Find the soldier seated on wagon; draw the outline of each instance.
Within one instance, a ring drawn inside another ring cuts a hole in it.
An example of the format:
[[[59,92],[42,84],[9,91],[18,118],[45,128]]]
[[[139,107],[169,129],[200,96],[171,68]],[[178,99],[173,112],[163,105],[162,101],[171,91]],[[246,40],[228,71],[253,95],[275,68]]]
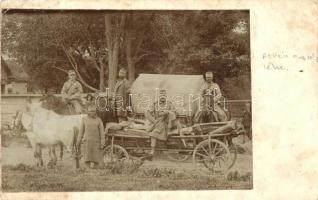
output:
[[[205,77],[205,81],[203,85],[201,87],[200,92],[202,96],[203,101],[201,107],[203,109],[198,110],[196,114],[195,113],[194,121],[195,123],[204,122],[222,121],[226,121],[227,120],[227,116],[224,110],[221,108],[220,103],[220,99],[222,98],[222,94],[219,85],[213,81],[213,73],[211,72],[206,72]]]
[[[74,70],[69,70],[68,73],[68,81],[65,82],[61,91],[62,97],[63,102],[67,104],[71,104],[73,107],[76,113],[77,114],[78,114],[82,113],[81,98],[83,91],[82,85],[76,80],[76,74]]]
[[[161,89],[159,92],[159,100],[155,102],[151,108],[145,113],[146,118],[152,123],[148,131],[150,136],[151,144],[151,150],[150,154],[147,158],[148,160],[152,160],[152,158],[155,152],[155,149],[157,140],[167,141],[168,132],[174,127],[175,123],[176,125],[177,117],[176,110],[170,101],[167,100],[166,91],[167,90]]]

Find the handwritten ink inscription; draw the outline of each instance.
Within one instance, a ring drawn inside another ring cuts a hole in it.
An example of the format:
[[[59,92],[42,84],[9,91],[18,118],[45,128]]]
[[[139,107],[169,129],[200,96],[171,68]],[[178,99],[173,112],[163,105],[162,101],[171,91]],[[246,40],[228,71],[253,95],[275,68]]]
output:
[[[269,60],[273,59],[277,59],[281,60],[286,59],[290,59],[304,61],[314,62],[318,63],[318,54],[313,53],[309,54],[288,54],[283,52],[281,53],[273,52],[275,53],[263,53],[262,58],[262,59],[266,60],[265,59]]]
[[[309,63],[318,63],[318,54],[313,53],[309,54],[290,54],[282,52],[280,53],[275,52],[271,53],[263,53],[262,58],[262,59],[266,61],[263,66],[265,70],[285,71],[288,71],[288,68],[290,68],[293,66],[284,66],[282,63],[282,61],[294,61],[296,62],[301,65],[299,67],[304,67],[300,64],[302,63],[305,65],[304,66]],[[304,70],[300,70],[301,72]]]
[[[272,63],[273,62],[268,62],[270,63],[264,64],[264,69],[269,70],[274,70],[281,71],[285,70],[288,71],[288,69],[281,65]]]

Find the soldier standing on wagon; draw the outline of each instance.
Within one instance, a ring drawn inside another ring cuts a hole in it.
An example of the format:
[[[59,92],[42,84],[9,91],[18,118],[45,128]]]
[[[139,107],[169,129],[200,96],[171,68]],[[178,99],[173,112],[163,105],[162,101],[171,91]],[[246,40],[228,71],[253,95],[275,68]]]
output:
[[[112,98],[115,108],[115,110],[116,116],[119,122],[128,120],[127,119],[127,111],[129,100],[129,96],[131,84],[130,83],[127,79],[126,76],[127,76],[127,72],[126,69],[122,68],[121,70],[120,68],[118,75],[118,79],[116,83],[113,91],[114,93]]]
[[[63,87],[61,92],[63,101],[67,104],[70,103],[73,107],[75,111],[77,114],[82,113],[81,98],[83,91],[82,85],[76,80],[76,74],[74,70],[69,70],[68,72],[68,76],[69,80],[64,83]]]
[[[210,105],[208,106],[212,106],[214,110],[213,111],[217,114],[216,117],[217,118],[216,121],[225,121],[227,120],[227,116],[226,114],[219,104],[222,97],[222,94],[219,86],[217,83],[213,82],[213,73],[211,72],[206,72],[205,77],[205,81],[200,90],[202,96],[204,97],[207,95],[211,95],[211,98],[213,98],[213,104],[215,105]]]

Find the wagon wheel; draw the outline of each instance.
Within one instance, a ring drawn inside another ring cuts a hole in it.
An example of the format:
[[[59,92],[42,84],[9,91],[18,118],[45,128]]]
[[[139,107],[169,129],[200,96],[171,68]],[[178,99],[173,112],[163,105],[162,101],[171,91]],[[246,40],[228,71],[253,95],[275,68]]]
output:
[[[234,165],[237,159],[237,145],[232,142],[233,143],[229,144],[228,138],[224,138],[223,142],[224,142],[227,147],[229,148],[230,154],[231,155],[230,158],[232,161],[229,167],[230,170]]]
[[[106,164],[116,162],[122,162],[129,161],[129,155],[126,150],[122,147],[118,145],[110,145],[106,147],[105,148],[103,152],[103,160],[104,164]]]
[[[181,151],[187,147],[187,145],[186,140],[184,144],[181,140],[177,139],[178,143],[170,146],[169,144],[168,148],[172,148],[175,150],[169,150],[165,152],[169,160],[178,162],[182,162],[187,160],[190,156],[188,152],[183,151]]]
[[[180,155],[180,151],[176,150],[173,151],[167,151],[166,154],[168,158],[172,161],[182,162],[187,160],[190,156],[190,155],[185,154],[181,154],[183,153],[182,151]]]
[[[182,162],[187,160],[190,156],[188,153],[188,152],[181,151],[177,150],[170,150],[166,152],[166,154],[168,158],[169,159],[173,161]],[[185,147],[184,144],[181,146]]]
[[[207,168],[214,173],[226,173],[230,168],[233,164],[232,163],[231,154],[227,146],[222,142],[218,140],[212,139],[207,139],[198,144],[194,150],[193,155],[193,162],[198,163],[203,163],[206,168]]]
[[[231,169],[234,165],[237,159],[237,146],[234,144],[232,144],[229,148],[230,153],[231,157],[230,158],[232,161],[228,169]]]

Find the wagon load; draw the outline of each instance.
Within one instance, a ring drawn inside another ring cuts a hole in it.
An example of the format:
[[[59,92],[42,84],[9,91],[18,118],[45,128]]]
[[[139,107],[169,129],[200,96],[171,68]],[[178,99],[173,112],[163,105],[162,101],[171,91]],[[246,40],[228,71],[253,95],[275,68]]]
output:
[[[149,109],[152,104],[158,100],[159,90],[162,89],[166,90],[167,98],[173,105],[176,109],[177,115],[191,115],[193,105],[192,104],[196,99],[200,97],[200,87],[204,84],[204,80],[202,75],[180,75],[158,74],[140,74],[137,78],[132,85],[131,90],[131,102],[133,113],[142,114]]]
[[[199,124],[195,124],[193,127],[193,131],[196,135],[205,134],[213,135],[229,133],[235,133],[235,135],[243,134],[241,133],[245,130],[244,129],[241,123],[240,123],[236,120],[231,120],[233,121],[219,122],[203,123]]]
[[[119,123],[115,123],[111,122],[112,123],[107,123],[105,130],[105,134],[111,133],[115,133],[116,131],[120,131],[121,133],[126,132],[127,134],[145,136],[149,136],[149,131],[153,125],[148,120],[144,120],[134,119],[129,118],[128,121],[123,121]],[[179,129],[174,129],[168,132],[168,135],[188,135],[193,134],[193,128],[191,127],[185,127],[178,130]]]

